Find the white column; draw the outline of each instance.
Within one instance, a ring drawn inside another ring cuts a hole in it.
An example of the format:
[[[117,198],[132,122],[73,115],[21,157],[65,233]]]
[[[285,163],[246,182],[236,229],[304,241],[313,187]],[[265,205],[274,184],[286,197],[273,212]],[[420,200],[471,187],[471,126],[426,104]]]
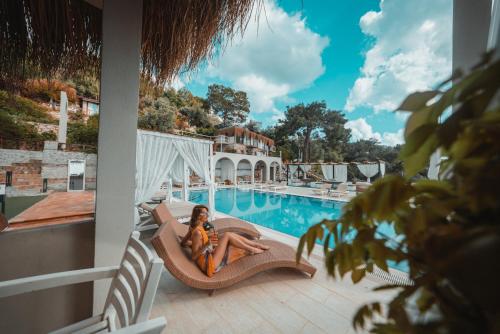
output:
[[[237,186],[237,170],[238,166],[237,162],[236,165],[233,160],[234,169],[233,182],[233,183],[235,186],[236,188]]]
[[[251,184],[254,184],[255,182],[255,166],[251,163],[250,162],[251,168]]]
[[[468,70],[479,61],[480,57],[487,49],[488,35],[490,27],[492,5],[491,0],[480,0],[476,1],[464,0],[454,0],[453,5],[453,54],[452,58],[453,65],[453,69],[460,68],[464,70]]]
[[[118,265],[124,251],[124,247],[134,227],[134,202],[136,161],[136,139],[139,97],[139,79],[142,17],[142,0],[132,0],[125,2],[118,0],[105,0],[103,11],[103,42],[101,67],[100,108],[96,202],[95,251],[95,266]],[[101,312],[104,302],[108,285],[96,282],[94,289],[94,312]]]
[[[215,166],[213,152],[213,145],[210,145],[209,152],[209,162],[210,174],[210,178],[208,186],[209,187],[208,192],[208,197],[209,217],[210,221],[214,218],[215,210]]]
[[[183,189],[182,191],[183,195],[183,199],[184,201],[188,201],[189,199],[189,180],[190,172],[189,167],[185,160],[183,160]]]

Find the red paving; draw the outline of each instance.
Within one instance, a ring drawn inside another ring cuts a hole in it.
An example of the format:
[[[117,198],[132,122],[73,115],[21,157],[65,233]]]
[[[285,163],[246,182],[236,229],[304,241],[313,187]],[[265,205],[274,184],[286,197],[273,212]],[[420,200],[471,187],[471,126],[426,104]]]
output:
[[[90,220],[94,218],[95,202],[95,195],[94,191],[86,191],[82,192],[55,192],[49,195],[44,199],[24,211],[9,221],[9,230],[29,228],[48,225],[52,225],[76,222],[80,222],[84,220]]]

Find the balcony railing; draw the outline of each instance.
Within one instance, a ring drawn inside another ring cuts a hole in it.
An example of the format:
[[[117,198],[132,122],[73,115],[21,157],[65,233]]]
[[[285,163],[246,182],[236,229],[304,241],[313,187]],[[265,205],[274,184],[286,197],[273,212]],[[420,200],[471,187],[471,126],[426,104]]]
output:
[[[234,137],[230,137],[222,135],[220,135],[215,137],[215,142],[218,144],[231,144],[235,143],[235,141]]]

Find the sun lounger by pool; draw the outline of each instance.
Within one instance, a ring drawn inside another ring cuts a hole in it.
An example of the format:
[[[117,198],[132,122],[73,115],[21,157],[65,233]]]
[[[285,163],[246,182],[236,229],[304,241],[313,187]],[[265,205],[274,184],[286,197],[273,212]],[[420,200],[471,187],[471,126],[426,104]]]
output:
[[[340,183],[337,187],[337,189],[335,190],[330,190],[328,194],[329,196],[334,197],[338,197],[345,196],[349,195],[347,183]]]
[[[265,188],[272,191],[282,190],[286,190],[288,187],[286,185],[280,184],[268,184]]]
[[[276,241],[268,240],[260,241],[271,248],[260,254],[243,257],[232,263],[227,265],[210,278],[204,274],[190,258],[188,250],[181,247],[178,237],[181,234],[184,227],[174,219],[163,223],[152,238],[152,243],[159,256],[163,259],[166,269],[176,278],[188,286],[198,289],[208,290],[210,294],[215,290],[225,288],[231,286],[260,272],[276,268],[292,268],[308,274],[312,278],[317,269],[304,259],[297,263],[295,259],[295,251],[292,247]]]
[[[313,193],[317,195],[323,196],[328,194],[332,186],[331,184],[327,183],[322,183],[320,187],[312,189]]]
[[[221,218],[211,221],[211,223],[215,228],[218,233],[222,234],[226,232],[232,232],[237,233],[244,234],[252,238],[256,239],[260,238],[260,232],[251,224],[237,218],[230,217],[228,218]],[[156,223],[161,227],[165,223],[171,221],[179,221],[171,213],[168,208],[164,205],[159,205],[153,210],[152,215]],[[187,233],[188,229],[188,225],[182,224],[179,223],[178,231],[180,232],[179,236],[183,236]]]

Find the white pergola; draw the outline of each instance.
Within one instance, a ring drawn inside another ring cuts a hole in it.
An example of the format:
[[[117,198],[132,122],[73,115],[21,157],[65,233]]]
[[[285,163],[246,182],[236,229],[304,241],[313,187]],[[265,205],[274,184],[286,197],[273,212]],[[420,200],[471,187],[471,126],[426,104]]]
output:
[[[138,205],[150,199],[156,191],[158,191],[163,183],[167,181],[170,185],[169,190],[169,197],[171,200],[172,194],[172,190],[171,186],[172,180],[183,183],[183,199],[187,201],[189,197],[188,189],[189,185],[189,176],[191,170],[203,179],[208,186],[209,193],[208,200],[208,205],[211,217],[213,217],[214,209],[214,191],[215,193],[214,180],[213,155],[212,153],[213,145],[212,141],[149,131],[137,130],[137,137],[136,162],[136,177],[135,204]],[[138,218],[136,215],[136,223],[138,223]]]

